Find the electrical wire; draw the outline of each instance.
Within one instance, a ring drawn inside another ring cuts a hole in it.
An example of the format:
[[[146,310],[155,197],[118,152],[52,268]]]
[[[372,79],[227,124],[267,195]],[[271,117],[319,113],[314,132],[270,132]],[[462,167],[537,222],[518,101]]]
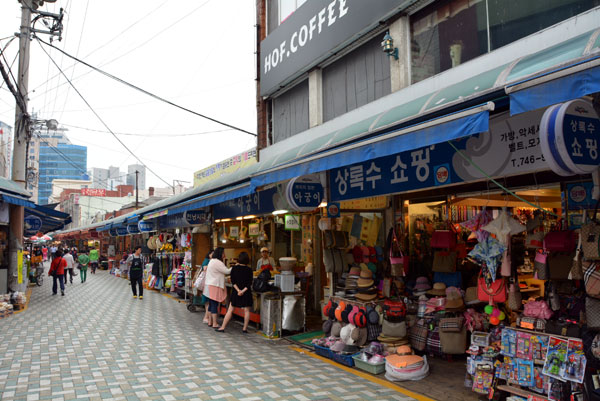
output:
[[[115,132],[115,134],[124,136],[128,136],[149,137],[149,138],[156,137],[158,138],[163,137],[180,137],[193,136],[204,135],[229,131],[233,131],[233,129],[225,129],[221,130],[216,130],[193,133],[173,134],[160,134],[152,135],[135,133],[131,133]],[[68,127],[80,129],[92,132],[109,133],[111,132],[109,131],[89,128],[63,123],[61,121],[61,125]]]
[[[126,145],[110,128],[88,102],[79,91],[68,78],[56,63],[50,56],[44,47],[40,46],[47,56],[51,59],[53,63],[59,70],[67,80],[74,90],[89,108],[92,112],[105,127],[129,153],[145,167],[150,172],[170,187],[173,188],[173,186],[166,181],[150,168],[135,154]],[[44,42],[36,36],[38,42]],[[48,45],[55,48],[53,45],[47,44]]]
[[[79,62],[101,74],[106,76],[120,83],[145,94],[155,99],[187,112],[200,117],[235,130],[245,133],[252,136],[257,136],[257,134],[251,132],[224,122],[200,113],[175,103],[130,83],[124,80],[102,70],[92,65],[69,54],[63,50],[43,40],[37,36],[34,36],[39,42],[57,50],[72,59]],[[44,50],[49,57],[49,53]],[[74,85],[69,81],[72,87]]]

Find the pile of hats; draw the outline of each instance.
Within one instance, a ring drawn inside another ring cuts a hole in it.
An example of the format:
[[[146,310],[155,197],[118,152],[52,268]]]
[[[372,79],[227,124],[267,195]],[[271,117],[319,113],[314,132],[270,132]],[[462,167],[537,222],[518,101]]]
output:
[[[385,355],[384,347],[381,343],[375,342],[371,342],[368,347],[367,347],[360,353],[359,358],[363,361],[372,364],[381,364],[385,362]]]
[[[431,289],[431,286],[427,277],[421,276],[416,279],[416,282],[413,288],[413,294],[414,296],[418,296],[423,295],[427,293],[427,291]]]
[[[360,277],[361,270],[360,267],[353,266],[350,270],[347,275],[345,279],[345,294],[346,298],[350,298],[350,299],[354,298],[358,291],[358,281]]]
[[[339,304],[330,300],[324,307],[323,313],[330,318],[323,323],[323,331],[328,336],[341,338],[344,343],[348,345],[352,345],[363,346],[367,341],[368,334],[367,327],[367,314],[366,310],[359,307],[342,301]]]
[[[366,302],[375,300],[377,298],[378,292],[377,288],[374,286],[373,273],[371,270],[362,268],[360,272],[360,275],[357,281],[357,285],[358,287],[356,295],[355,293],[355,298],[361,301],[365,301]]]
[[[385,378],[391,381],[421,380],[427,376],[429,372],[429,366],[425,356],[422,357],[414,354],[409,346],[402,346],[397,349],[395,354],[390,355],[386,357],[386,363],[385,367],[386,371]]]

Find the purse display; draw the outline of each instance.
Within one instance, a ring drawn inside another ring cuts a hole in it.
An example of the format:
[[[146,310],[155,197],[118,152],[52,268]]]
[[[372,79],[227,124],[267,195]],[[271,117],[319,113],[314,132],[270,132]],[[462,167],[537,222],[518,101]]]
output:
[[[589,297],[586,297],[586,301],[585,305],[587,326],[588,328],[597,330],[600,329],[600,299],[593,298]]]
[[[586,292],[589,297],[600,298],[600,263],[596,262],[584,262],[583,265],[584,280]]]
[[[451,273],[456,271],[456,264],[457,256],[456,252],[441,251],[437,251],[434,253],[434,257],[432,269],[433,272],[440,272]]]
[[[537,252],[535,256],[534,263],[534,269],[536,273],[537,278],[541,280],[545,280],[549,279],[549,274],[547,262],[547,257],[548,257],[546,252]]]
[[[547,263],[549,276],[549,279],[556,280],[567,280],[572,266],[574,255],[573,253],[559,253],[550,255],[547,259]]]
[[[600,224],[595,221],[591,221],[581,227],[581,247],[583,254],[583,258],[586,260],[600,260]]]
[[[437,230],[433,232],[431,239],[431,247],[437,249],[446,249],[451,250],[455,248],[456,244],[456,235],[453,231],[447,230]]]
[[[507,304],[510,309],[514,311],[519,310],[522,306],[522,295],[517,285],[513,283],[514,284],[510,284],[509,289],[508,298],[508,302]]]
[[[546,319],[546,320],[551,318],[553,313],[546,301],[542,300],[532,301],[527,302],[524,306],[524,310],[523,315],[527,317],[537,318],[542,319]]]
[[[486,283],[484,278],[480,276],[478,279],[477,295],[479,300],[490,304],[495,303],[502,303],[506,302],[507,296],[506,289],[506,285],[504,279],[498,279],[493,282],[491,286],[488,287]]]

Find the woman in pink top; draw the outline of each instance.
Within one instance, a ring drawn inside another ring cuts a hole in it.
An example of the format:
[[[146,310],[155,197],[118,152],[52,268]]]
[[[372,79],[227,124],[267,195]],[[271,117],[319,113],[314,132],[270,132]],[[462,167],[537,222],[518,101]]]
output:
[[[218,320],[218,309],[220,304],[226,299],[227,295],[225,288],[225,275],[231,273],[231,268],[227,268],[223,261],[224,259],[224,249],[221,247],[217,247],[214,251],[211,259],[207,267],[205,286],[204,293],[209,299],[208,313],[208,324],[215,329],[219,329]]]

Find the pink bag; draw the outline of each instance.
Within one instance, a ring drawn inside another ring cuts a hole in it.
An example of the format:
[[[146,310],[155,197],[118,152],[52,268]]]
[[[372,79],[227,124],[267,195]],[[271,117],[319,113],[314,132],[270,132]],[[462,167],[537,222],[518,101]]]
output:
[[[544,247],[547,251],[556,252],[571,252],[575,250],[576,246],[575,236],[575,232],[570,230],[562,230],[562,220],[558,225],[557,230],[548,232],[545,237],[543,243],[544,243]]]
[[[524,316],[531,317],[541,319],[551,319],[553,312],[545,301],[540,300],[538,301],[531,301],[527,302],[524,306]]]
[[[397,238],[395,230],[393,230],[392,244],[390,244],[390,264],[392,268],[392,276],[407,276],[409,269],[409,259],[408,255],[403,254],[401,247]]]
[[[449,230],[437,230],[433,232],[431,239],[431,246],[432,248],[453,250],[456,246],[456,234]]]

